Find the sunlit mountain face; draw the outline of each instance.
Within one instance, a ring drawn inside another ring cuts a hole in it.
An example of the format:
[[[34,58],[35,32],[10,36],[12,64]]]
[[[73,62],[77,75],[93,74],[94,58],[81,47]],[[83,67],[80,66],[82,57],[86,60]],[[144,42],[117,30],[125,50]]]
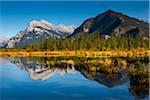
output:
[[[54,24],[42,19],[40,20],[34,20],[30,22],[29,23],[28,27],[22,31],[20,31],[8,40],[8,43],[4,44],[6,45],[6,48],[13,48],[26,46],[30,44],[35,44],[36,42],[45,41],[43,40],[50,37],[54,37],[58,38],[63,37],[63,38],[68,35],[73,34],[71,33],[75,30],[76,26],[72,25],[67,26],[63,24],[55,25]]]
[[[101,85],[103,85],[107,87],[108,88],[114,88],[122,85],[126,83],[129,83],[128,89],[129,93],[131,93],[137,99],[145,98],[148,94],[148,83],[149,85],[148,78],[149,73],[148,70],[148,58],[133,58],[135,59],[127,58],[115,58],[99,59],[79,58],[35,58],[31,57],[33,58],[10,58],[11,63],[13,63],[17,65],[19,69],[26,71],[29,75],[31,79],[36,80],[47,80],[52,78],[56,75],[59,75],[63,77],[64,75],[69,74],[77,74],[79,73],[84,76],[85,79],[91,80],[97,82]]]

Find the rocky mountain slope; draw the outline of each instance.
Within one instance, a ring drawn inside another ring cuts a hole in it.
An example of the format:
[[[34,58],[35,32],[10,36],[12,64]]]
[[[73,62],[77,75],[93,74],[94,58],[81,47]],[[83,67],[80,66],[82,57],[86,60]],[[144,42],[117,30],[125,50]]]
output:
[[[70,37],[74,36],[78,34],[83,33],[86,35],[88,35],[92,33],[97,33],[101,35],[112,36],[118,37],[131,35],[135,37],[140,37],[146,39],[149,37],[149,24],[143,21],[133,18],[130,17],[121,13],[120,13],[110,10],[107,11],[93,18],[90,18],[84,21],[81,26],[80,26],[76,29],[75,30],[72,35],[68,36]]]
[[[74,31],[76,27],[71,25],[72,26],[66,26],[62,24],[61,24],[57,26],[56,26],[53,24],[47,21],[43,20],[37,21],[38,20],[34,20],[30,22],[28,28],[23,31],[21,31],[18,33],[8,41],[7,48],[22,47],[26,46],[26,45],[30,44],[44,40],[44,39],[49,37],[52,36],[58,37],[58,38],[65,35],[70,35]]]

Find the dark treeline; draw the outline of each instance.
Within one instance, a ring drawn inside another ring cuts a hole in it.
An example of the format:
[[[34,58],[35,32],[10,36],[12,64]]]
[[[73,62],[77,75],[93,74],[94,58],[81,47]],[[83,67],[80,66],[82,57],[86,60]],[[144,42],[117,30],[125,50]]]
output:
[[[87,36],[82,35],[84,34],[79,34],[81,35],[76,36],[73,38],[65,38],[67,39],[62,38],[50,37],[39,43],[34,44],[24,47],[24,49],[29,50],[34,50],[32,51],[41,50],[41,51],[48,50],[52,50],[50,51],[57,50],[99,50],[103,51],[108,50],[127,50],[132,49],[143,48],[148,49],[149,47],[149,42],[148,40],[144,40],[139,38],[132,37],[132,36],[116,38],[117,37],[112,37],[107,39],[99,35],[95,35],[93,36],[91,35]]]

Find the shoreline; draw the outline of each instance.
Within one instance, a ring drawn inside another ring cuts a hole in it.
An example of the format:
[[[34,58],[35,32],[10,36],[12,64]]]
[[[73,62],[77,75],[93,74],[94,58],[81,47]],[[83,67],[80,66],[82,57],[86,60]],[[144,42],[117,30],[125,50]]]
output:
[[[3,51],[5,52],[0,51],[0,57],[31,57],[29,56],[34,57],[84,57],[91,58],[89,57],[99,58],[120,57],[150,57],[150,50],[129,50],[127,51],[15,51],[9,52]]]

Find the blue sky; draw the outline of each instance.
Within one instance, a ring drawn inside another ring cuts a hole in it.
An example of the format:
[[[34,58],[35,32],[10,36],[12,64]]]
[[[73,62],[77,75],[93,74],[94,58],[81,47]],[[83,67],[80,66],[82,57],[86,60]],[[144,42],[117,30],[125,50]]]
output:
[[[29,22],[33,20],[37,20],[44,19],[49,21],[57,25],[61,23],[65,24],[66,25],[73,25],[71,24],[78,26],[82,24],[82,22],[88,18],[93,17],[109,9],[111,9],[115,11],[121,12],[132,17],[143,19],[149,21],[149,15],[148,17],[149,8],[148,1],[92,1],[74,1],[70,2],[64,1],[43,1],[45,2],[37,1],[39,2],[31,1],[26,1],[19,2],[15,1],[11,2],[11,1],[4,2],[0,1],[0,35],[6,36],[9,37],[13,36],[18,32],[27,28]]]

